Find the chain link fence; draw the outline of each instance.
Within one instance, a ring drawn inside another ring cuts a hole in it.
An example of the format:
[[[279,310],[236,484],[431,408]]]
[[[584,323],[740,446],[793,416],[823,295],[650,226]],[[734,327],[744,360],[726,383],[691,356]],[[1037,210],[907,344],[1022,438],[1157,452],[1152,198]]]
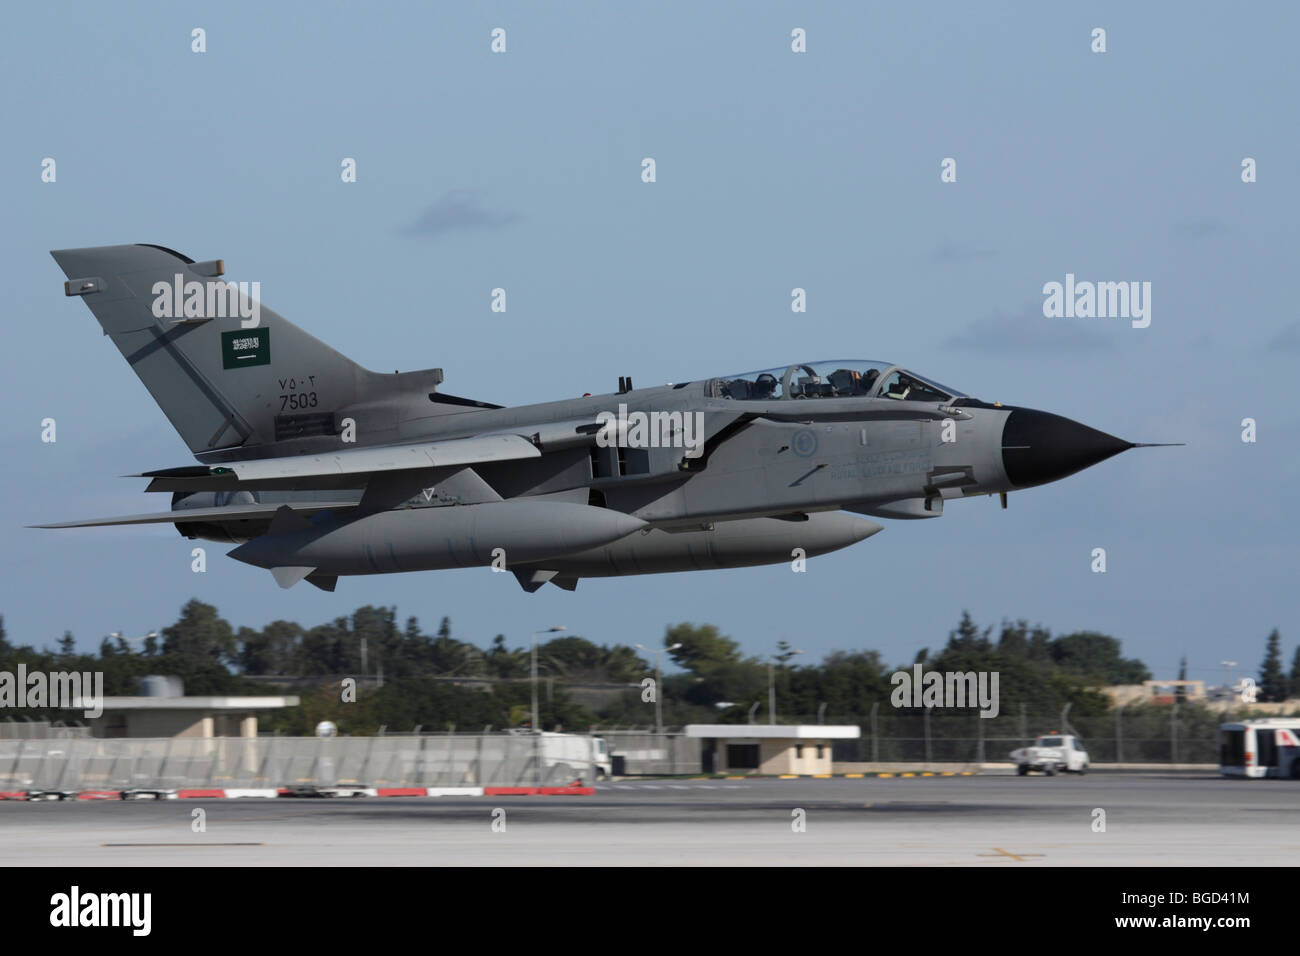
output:
[[[54,735],[83,729],[0,723],[0,791],[335,787],[555,786],[596,780],[595,749],[583,735],[469,734],[318,738],[262,737],[131,739]],[[1192,706],[1133,707],[1095,716],[1031,715],[1021,708],[990,718],[947,710],[905,711],[876,706],[868,718],[790,718],[791,723],[857,724],[863,735],[858,739],[832,741],[832,760],[841,763],[980,763],[1008,761],[1010,751],[1049,731],[1080,736],[1093,763],[1218,763],[1218,726],[1235,716]],[[702,770],[702,741],[677,732],[658,734],[651,730],[597,730],[593,734],[605,739],[614,776],[699,774]]]
[[[26,720],[16,721],[10,718],[0,723],[0,741],[7,740],[53,738],[90,737],[90,727],[82,725],[68,726],[58,722]]]
[[[652,731],[598,730],[592,732],[606,740],[611,758],[612,772],[614,776],[699,774],[702,767],[701,739],[687,737],[681,733],[658,734]]]
[[[1137,706],[1115,709],[1101,715],[1030,714],[1027,708],[1015,707],[992,718],[980,718],[977,712],[934,708],[925,711],[895,709],[887,703],[874,707],[869,717],[792,716],[782,723],[859,725],[861,738],[831,741],[833,762],[842,763],[992,763],[1008,761],[1011,750],[1031,744],[1037,736],[1054,731],[1079,736],[1093,764],[1119,763],[1218,764],[1218,726],[1241,716],[1185,704],[1170,706]],[[650,730],[593,729],[608,741],[615,775],[678,775],[702,772],[702,742],[676,731],[660,735]]]
[[[793,719],[789,722],[858,724],[862,730],[860,739],[833,741],[833,760],[841,762],[1007,762],[1011,750],[1031,744],[1038,735],[1055,732],[1079,736],[1093,763],[1191,763],[1218,764],[1218,725],[1238,718],[1230,714],[1188,705],[1118,708],[1101,715],[1033,714],[1019,707],[983,719],[975,712],[934,708],[920,712],[895,708],[877,705],[866,720],[859,717],[843,719]]]
[[[596,767],[589,758],[574,757],[572,746],[562,753],[536,735],[434,735],[414,737],[324,738],[182,738],[150,739],[96,738],[0,740],[0,791],[55,790],[159,790],[220,788],[367,787],[551,786],[594,782]]]

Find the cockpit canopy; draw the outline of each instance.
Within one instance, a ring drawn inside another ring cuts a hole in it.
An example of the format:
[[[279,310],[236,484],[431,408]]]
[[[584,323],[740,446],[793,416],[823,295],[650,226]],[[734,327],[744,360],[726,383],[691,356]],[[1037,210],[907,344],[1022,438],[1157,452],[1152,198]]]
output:
[[[791,399],[865,397],[942,403],[966,395],[890,363],[858,360],[833,360],[787,366],[711,379],[708,386],[709,397],[737,400],[764,401]]]

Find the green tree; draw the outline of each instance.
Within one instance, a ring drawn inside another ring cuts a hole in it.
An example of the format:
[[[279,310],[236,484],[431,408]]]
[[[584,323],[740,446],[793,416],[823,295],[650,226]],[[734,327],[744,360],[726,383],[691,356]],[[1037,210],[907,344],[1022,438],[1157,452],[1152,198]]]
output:
[[[638,680],[648,672],[650,665],[631,648],[624,646],[611,647],[597,644],[579,636],[567,635],[538,645],[539,660],[549,660],[555,662],[558,671],[572,680],[584,682],[607,682],[614,683]]]
[[[1040,625],[1031,626],[1022,618],[1013,623],[1004,620],[1001,625],[997,649],[1001,658],[1041,661],[1050,660],[1051,633]]]
[[[1095,632],[1081,631],[1057,638],[1051,643],[1050,656],[1059,670],[1112,684],[1135,684],[1151,678],[1151,674],[1140,660],[1122,658],[1120,653],[1121,645],[1117,638]]]
[[[443,617],[436,635],[428,647],[427,659],[433,672],[439,674],[449,674],[464,670],[468,664],[472,662],[472,656],[469,652],[478,650],[471,645],[453,638],[449,618]]]
[[[792,648],[788,641],[782,639],[777,642],[776,646],[777,650],[773,657],[778,665],[785,665],[801,652]]]
[[[1259,699],[1263,702],[1281,702],[1288,696],[1289,682],[1282,669],[1282,663],[1279,631],[1275,628],[1268,637],[1266,645],[1266,654],[1259,673]]]
[[[340,617],[329,623],[315,626],[304,633],[300,643],[300,672],[305,675],[331,675],[340,674],[352,669],[359,669],[359,641],[356,651],[355,666],[351,666],[354,658],[347,652],[350,639],[349,620],[345,617]],[[373,658],[370,667],[374,667]]]
[[[984,655],[992,650],[992,645],[988,638],[991,628],[981,632],[972,620],[968,611],[963,610],[961,619],[956,629],[949,634],[949,639],[943,653]]]
[[[408,659],[403,652],[403,635],[398,630],[395,608],[367,606],[356,609],[349,622],[337,631],[334,647],[334,658],[337,663],[336,673],[359,673],[361,669],[361,646],[364,639],[367,652],[366,668],[371,673],[377,673],[381,665],[386,676],[408,676],[435,665],[430,661],[421,666],[421,661]]]
[[[665,694],[677,691],[686,702],[699,706],[711,706],[726,702],[742,705],[740,719],[744,719],[743,714],[753,702],[765,703],[767,699],[768,679],[766,666],[754,660],[742,660],[711,664],[702,676],[691,678],[687,676],[684,684],[665,679]]]
[[[491,647],[485,655],[489,672],[499,678],[510,678],[526,676],[530,671],[528,651],[520,649],[511,649],[506,646],[504,635],[498,634],[494,639]]]
[[[302,627],[294,622],[275,620],[260,631],[242,627],[236,636],[239,647],[239,666],[243,673],[253,675],[274,675],[281,676],[299,673],[299,646],[303,633]]]
[[[720,634],[715,626],[683,623],[668,628],[665,637],[665,646],[678,643],[682,646],[669,653],[674,662],[687,670],[702,675],[716,668],[741,662],[742,658],[738,643],[730,638]]]
[[[788,714],[790,718],[813,719],[822,704],[826,703],[826,714],[832,719],[866,719],[874,703],[887,702],[891,688],[889,681],[890,671],[885,667],[876,651],[831,651],[820,665],[795,668],[789,674],[788,688],[778,701],[778,712]]]
[[[236,642],[234,633],[229,623],[219,617],[215,607],[192,598],[182,607],[180,619],[174,624],[163,629],[163,653],[220,663],[235,660]]]
[[[1001,635],[996,647],[988,638],[990,630],[981,631],[965,614],[940,655],[923,663],[926,669],[942,672],[997,672],[999,676],[999,709],[1006,715],[1023,704],[1031,714],[1055,713],[1068,702],[1073,706],[1073,715],[1104,713],[1108,705],[1107,698],[1088,687],[1105,679],[1092,674],[1118,659],[1118,642],[1103,635],[1090,636],[1085,639],[1059,639],[1065,644],[1060,647],[1047,630],[1038,626],[1031,628],[1023,621],[1010,624],[1003,622]],[[1054,659],[1058,655],[1073,666],[1063,666]]]
[[[1014,625],[1004,619],[1001,626],[1001,630],[997,646],[999,655],[1009,659],[1015,658],[1022,659],[1027,658],[1029,649],[1029,643],[1027,635],[1029,625],[1023,620],[1017,621]]]

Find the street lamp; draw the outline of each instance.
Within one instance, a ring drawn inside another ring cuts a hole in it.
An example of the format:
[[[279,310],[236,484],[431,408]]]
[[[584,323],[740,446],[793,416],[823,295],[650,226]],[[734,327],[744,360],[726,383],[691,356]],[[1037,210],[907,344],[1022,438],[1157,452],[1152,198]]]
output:
[[[776,654],[768,657],[769,673],[769,724],[775,724],[775,693],[774,670],[776,659]],[[784,652],[781,657],[787,659],[796,655],[803,653],[801,650],[790,650]]]
[[[156,639],[158,636],[157,632],[151,631],[141,637],[133,638],[126,638],[124,634],[118,630],[114,632],[110,632],[108,636],[116,639],[120,639],[127,644],[129,648],[132,643],[138,641],[142,644],[152,638]]]
[[[554,626],[534,631],[531,636],[531,672],[532,694],[532,728],[535,732],[539,732],[538,693],[537,688],[537,643],[536,639],[538,634],[559,632],[567,630],[565,626]]]
[[[1236,661],[1220,661],[1221,666],[1225,667],[1225,686],[1230,696],[1232,692],[1231,669],[1238,665]]]
[[[655,694],[656,730],[657,734],[663,735],[662,710],[662,691],[661,658],[662,654],[679,648],[683,645],[679,642],[658,650],[652,650],[639,643],[634,646],[655,656]]]

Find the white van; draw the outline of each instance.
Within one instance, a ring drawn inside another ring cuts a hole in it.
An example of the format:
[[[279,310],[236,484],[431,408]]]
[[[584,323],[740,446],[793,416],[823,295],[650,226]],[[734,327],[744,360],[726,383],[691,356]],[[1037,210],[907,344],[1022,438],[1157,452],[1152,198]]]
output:
[[[1220,769],[1221,775],[1253,778],[1274,777],[1300,779],[1300,718],[1269,718],[1221,724],[1219,734]]]

